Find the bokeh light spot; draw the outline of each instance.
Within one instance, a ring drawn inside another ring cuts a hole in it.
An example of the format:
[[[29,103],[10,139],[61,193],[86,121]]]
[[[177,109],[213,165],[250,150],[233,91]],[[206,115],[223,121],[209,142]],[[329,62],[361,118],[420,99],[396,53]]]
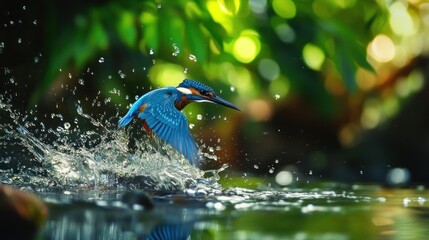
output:
[[[287,171],[281,171],[276,175],[275,179],[276,183],[283,186],[288,185],[290,185],[293,181],[293,174],[291,172]]]
[[[257,14],[262,14],[266,12],[267,8],[267,0],[249,0],[249,6],[252,11]]]
[[[278,64],[274,60],[270,59],[263,59],[259,62],[258,66],[258,70],[262,77],[270,81],[274,80],[278,78],[280,74],[280,68]]]
[[[395,1],[389,8],[390,15],[389,22],[390,26],[394,33],[400,36],[408,36],[412,35],[416,33],[417,29],[416,25],[413,20],[407,9],[406,5],[403,2],[399,1]]]
[[[264,121],[269,120],[272,115],[272,107],[268,101],[260,99],[256,99],[249,102],[248,109],[249,107],[248,112],[251,118],[256,121]]]
[[[282,76],[279,77],[279,78],[271,82],[270,86],[269,87],[270,94],[273,96],[278,95],[281,97],[287,96],[289,92],[290,88],[290,85],[289,80]]]
[[[320,48],[315,45],[309,43],[304,46],[303,51],[303,58],[308,67],[309,67],[314,70],[320,70],[321,67],[325,59],[325,54]]]
[[[239,61],[243,63],[249,63],[254,60],[259,53],[260,49],[260,42],[257,33],[252,31],[244,31],[238,39],[234,42],[232,52],[235,58]]]
[[[289,0],[273,0],[272,4],[274,12],[278,15],[283,18],[290,19],[295,17],[296,13],[296,7],[293,1]]]
[[[408,182],[410,178],[410,174],[408,169],[402,168],[394,168],[390,170],[387,175],[387,181],[391,184],[395,184],[395,185],[399,184],[403,184]]]
[[[371,99],[365,102],[363,112],[361,116],[361,123],[364,128],[369,129],[376,128],[374,127],[378,126],[381,121],[382,115],[380,109],[380,102],[374,99]]]
[[[285,24],[280,24],[274,28],[278,36],[282,41],[286,43],[290,43],[294,41],[295,39],[295,33],[294,31],[289,25]]]
[[[158,63],[152,67],[151,68],[149,72],[149,77],[154,84],[161,86],[175,86],[182,82],[185,77],[186,79],[186,76],[183,71],[183,67],[179,65],[166,63]]]
[[[378,34],[373,40],[368,46],[368,47],[367,51],[369,55],[377,61],[380,62],[387,62],[391,61],[394,57],[396,52],[394,44],[391,39],[387,36],[383,34]]]
[[[362,90],[366,90],[367,91],[373,89],[376,83],[376,77],[374,73],[368,71],[361,68],[357,70],[356,76],[357,84]]]

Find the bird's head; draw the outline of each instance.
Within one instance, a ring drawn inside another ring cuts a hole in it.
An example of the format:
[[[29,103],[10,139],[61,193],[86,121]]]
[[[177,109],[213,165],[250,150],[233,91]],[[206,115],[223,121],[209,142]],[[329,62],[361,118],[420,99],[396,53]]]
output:
[[[186,79],[183,82],[178,85],[177,90],[181,92],[186,97],[188,101],[201,102],[209,102],[219,104],[236,110],[240,110],[239,108],[225,100],[215,94],[214,90],[207,86],[197,81]]]

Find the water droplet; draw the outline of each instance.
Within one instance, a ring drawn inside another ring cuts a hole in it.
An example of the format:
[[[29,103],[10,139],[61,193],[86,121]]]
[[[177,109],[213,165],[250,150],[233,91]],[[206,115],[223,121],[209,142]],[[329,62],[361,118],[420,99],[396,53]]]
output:
[[[281,97],[280,96],[279,94],[275,94],[275,100],[277,100]]]
[[[209,147],[209,152],[213,153],[214,152],[214,148],[213,147]]]
[[[122,79],[125,78],[126,75],[120,70],[119,69],[118,73],[121,79],[122,77]]]
[[[195,125],[191,123],[190,125],[189,123],[189,128],[192,129],[193,129]]]
[[[104,58],[102,57],[100,57],[98,61],[100,63],[104,63]]]
[[[36,18],[33,22],[34,25],[37,25],[37,20]]]
[[[259,166],[255,164],[254,167],[255,169],[259,169]]]
[[[78,78],[78,82],[80,85],[84,85],[84,81],[81,77],[79,80]]]
[[[69,80],[70,79],[72,78],[72,74],[70,73],[68,73]]]
[[[202,120],[203,118],[204,117],[200,114],[197,115],[197,120]]]
[[[273,174],[275,170],[274,168],[270,168],[269,171],[270,174]]]
[[[173,45],[172,44],[174,50],[172,54],[172,56],[177,56],[180,52],[180,50],[174,42]]]
[[[22,39],[20,38],[18,38],[18,43],[21,43],[22,41]]]
[[[1,54],[5,46],[4,42],[1,42],[0,45],[0,52]]]
[[[235,92],[235,87],[231,86],[230,89],[231,92]]]
[[[309,169],[309,175],[312,175],[313,174],[311,169],[310,171]]]
[[[9,79],[10,83],[14,83],[15,81],[13,77],[12,77]]]
[[[195,55],[191,54],[189,54],[189,59],[194,62],[197,62],[197,59]]]
[[[360,172],[361,176],[363,173],[363,171],[361,169]]]
[[[23,9],[24,10],[26,10],[26,6],[24,4]]]
[[[154,52],[152,48],[149,50],[149,54],[152,55],[154,54]]]
[[[109,74],[108,79],[112,79],[112,76],[110,75]]]
[[[70,127],[71,126],[70,123],[66,122],[64,124],[64,129],[68,130]]]
[[[189,68],[185,67],[183,72],[186,74],[188,73],[188,69]]]
[[[38,56],[34,57],[34,63],[38,63],[39,62],[39,58],[37,57]]]
[[[406,208],[408,206],[411,201],[411,199],[409,198],[404,198],[403,200],[403,204]]]
[[[159,9],[163,6],[160,4],[158,4],[157,7]]]

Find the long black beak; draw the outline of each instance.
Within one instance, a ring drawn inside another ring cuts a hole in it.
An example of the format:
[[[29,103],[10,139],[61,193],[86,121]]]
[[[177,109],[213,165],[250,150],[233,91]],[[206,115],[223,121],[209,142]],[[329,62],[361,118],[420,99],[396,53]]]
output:
[[[222,105],[236,110],[241,111],[238,107],[227,101],[218,96],[217,96],[213,98],[209,98],[208,100],[214,103]]]

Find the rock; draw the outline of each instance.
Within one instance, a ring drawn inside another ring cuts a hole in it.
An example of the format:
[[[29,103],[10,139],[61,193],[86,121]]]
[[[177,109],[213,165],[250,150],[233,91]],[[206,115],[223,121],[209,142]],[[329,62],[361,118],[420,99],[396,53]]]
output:
[[[8,186],[0,184],[0,239],[34,239],[46,220],[48,211],[46,205],[38,197],[33,194],[14,189]]]

